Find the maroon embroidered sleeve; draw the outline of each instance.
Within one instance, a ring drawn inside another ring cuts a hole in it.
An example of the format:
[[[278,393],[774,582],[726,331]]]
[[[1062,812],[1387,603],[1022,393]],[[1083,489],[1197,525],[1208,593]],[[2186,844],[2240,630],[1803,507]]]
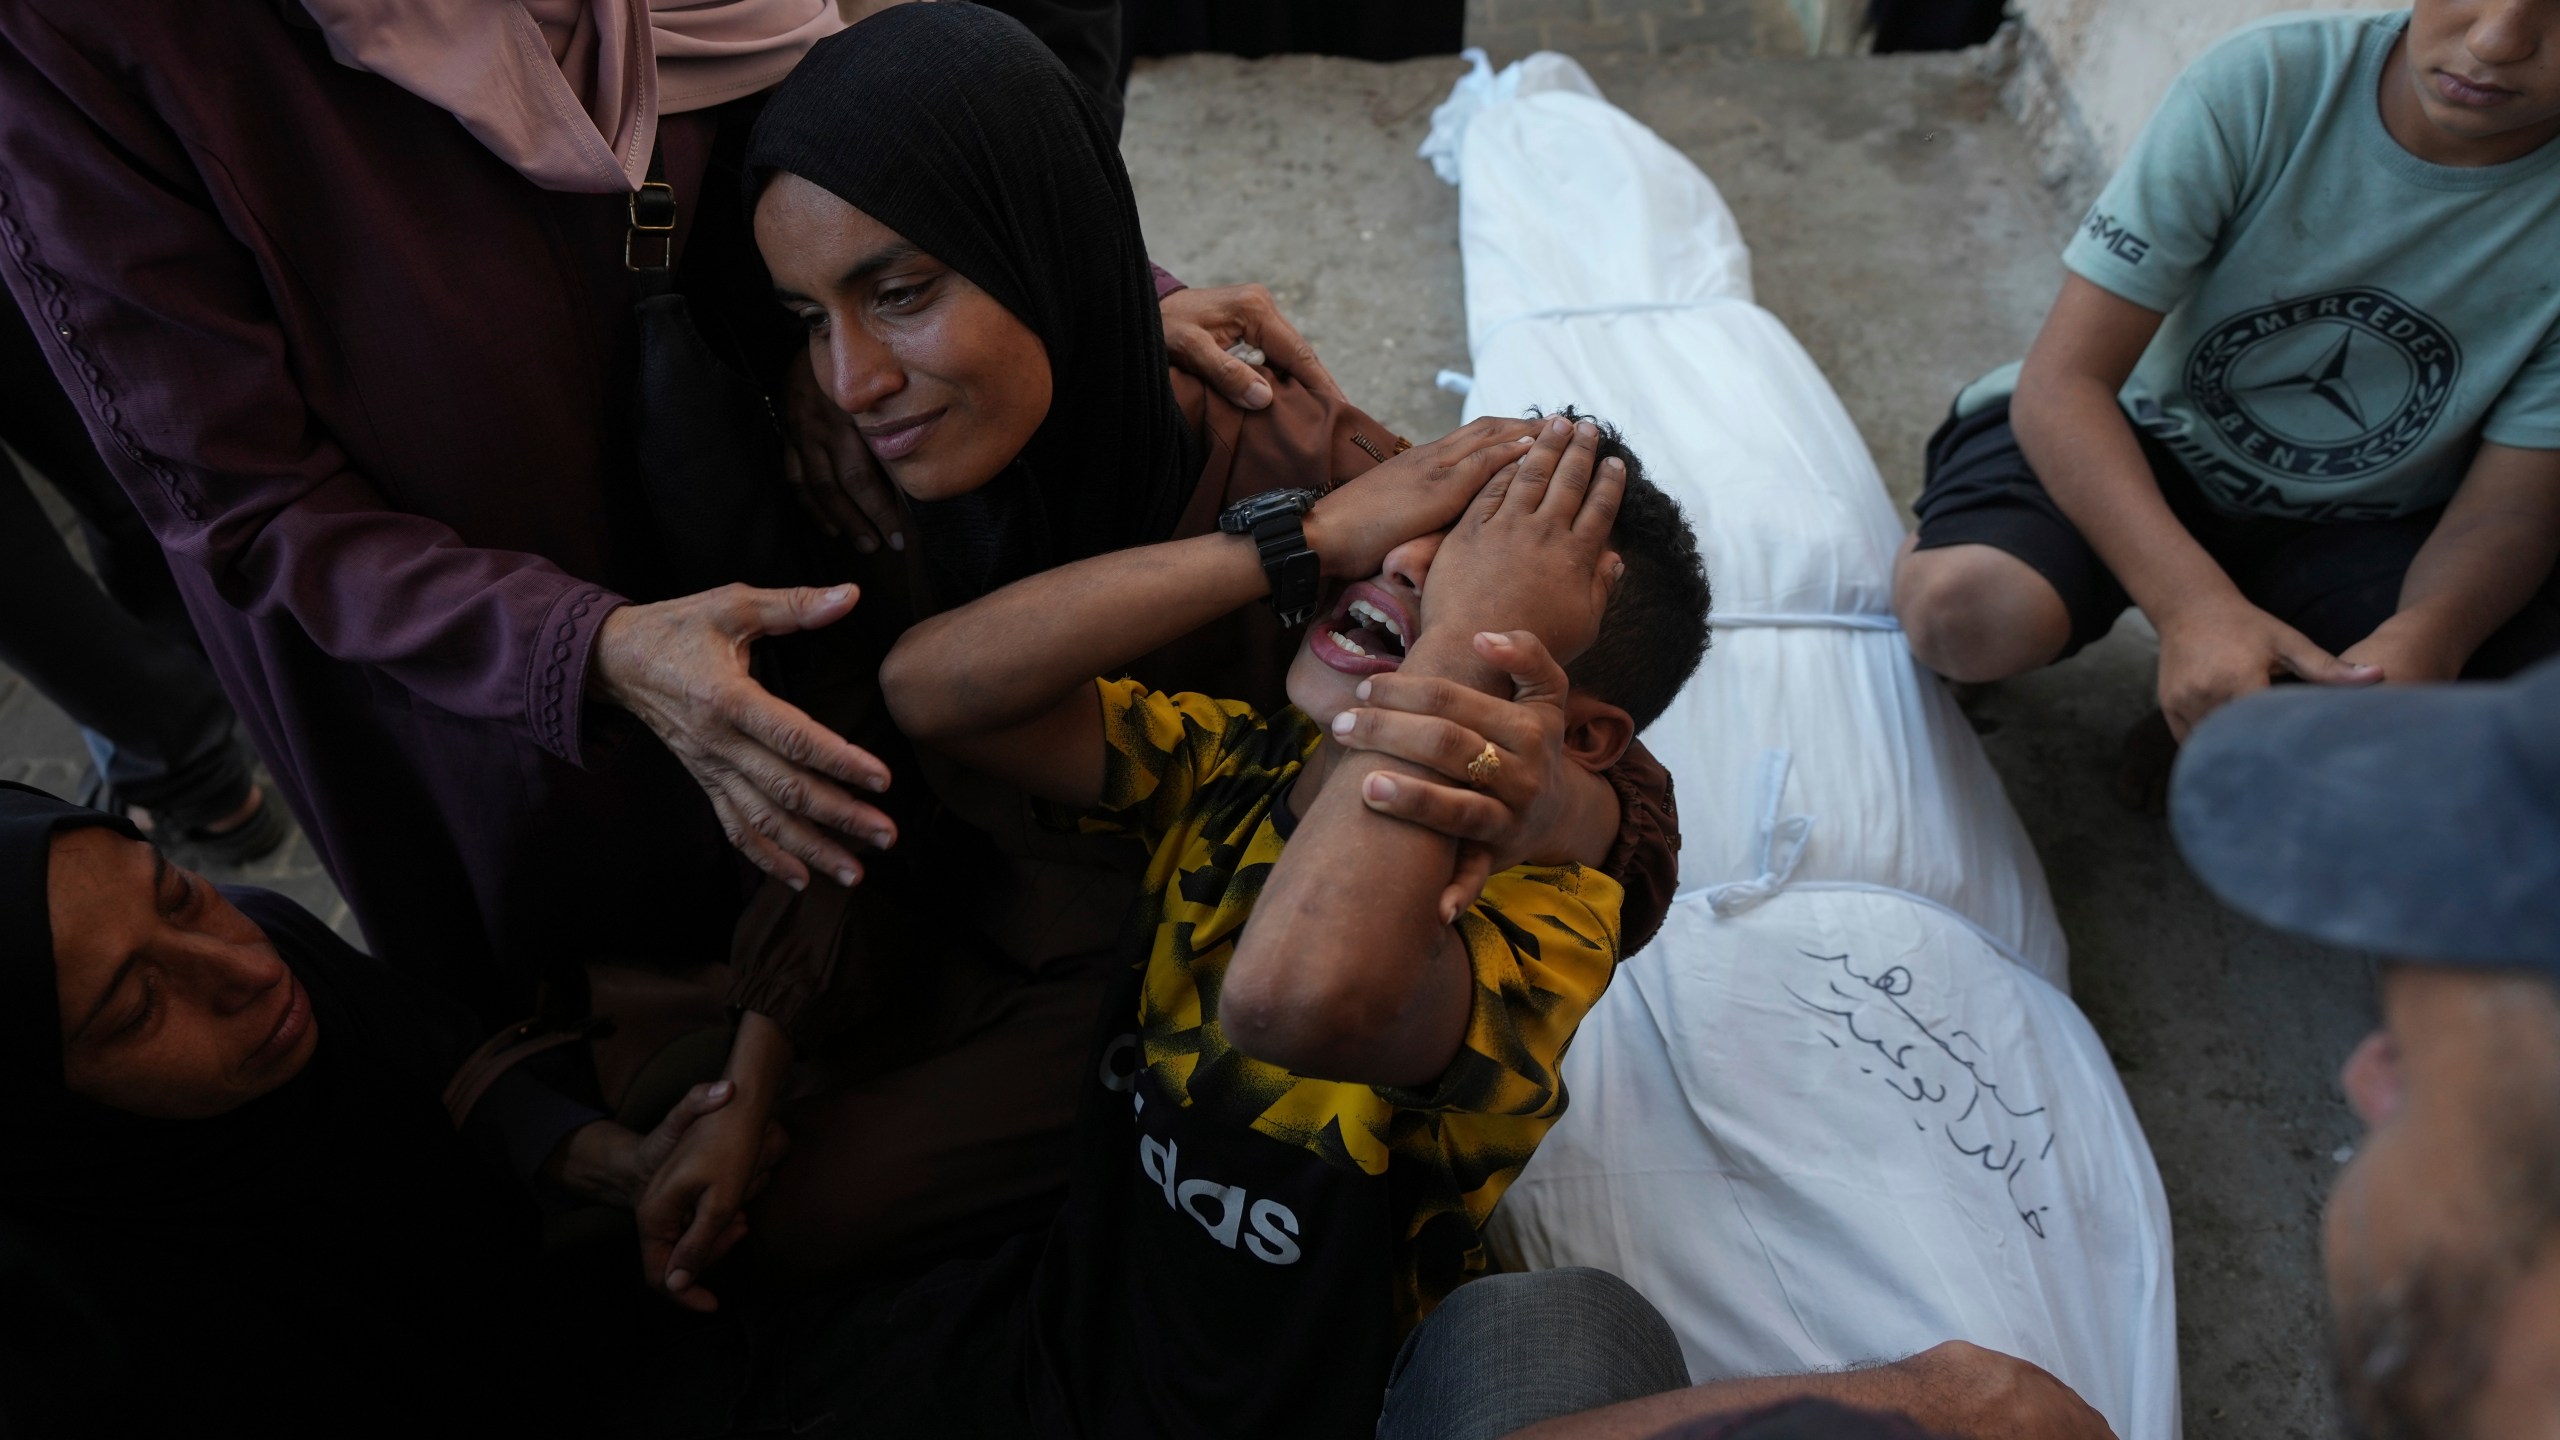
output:
[[[257,222],[227,202],[221,161],[182,142],[146,101],[148,92],[68,40],[32,7],[13,7],[0,33],[0,267],[110,466],[175,562],[201,568],[228,603],[255,615],[287,614],[325,655],[378,668],[433,705],[462,716],[515,727],[553,754],[580,761],[583,686],[597,629],[621,598],[532,554],[472,547],[444,523],[398,510],[347,456],[306,405],[270,280],[286,270],[256,248]]]

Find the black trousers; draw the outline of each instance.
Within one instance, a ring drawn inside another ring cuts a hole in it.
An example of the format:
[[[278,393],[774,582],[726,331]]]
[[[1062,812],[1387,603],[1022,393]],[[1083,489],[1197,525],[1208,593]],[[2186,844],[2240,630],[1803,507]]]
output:
[[[2162,494],[2174,514],[2249,600],[2333,655],[2355,645],[2396,612],[2406,572],[2442,517],[2442,507],[2391,519],[2334,523],[2231,514],[2214,505],[2166,443],[2137,424],[2135,430]],[[1969,543],[1990,545],[2022,560],[2051,583],[2071,616],[2072,634],[2059,660],[2104,636],[2133,601],[2043,485],[2019,448],[2004,400],[1963,416],[1951,414],[1929,442],[1924,488],[1915,502],[1919,550]],[[2502,679],[2560,652],[2560,570],[2473,654],[2464,678]]]
[[[77,511],[97,574],[83,570],[31,491],[16,457],[0,453],[0,662],[25,678],[81,725],[97,768],[121,799],[184,831],[220,817],[243,802],[252,779],[248,752],[233,738],[234,715],[203,657],[160,547],[104,465],[16,305],[0,305],[0,439],[53,483]]]

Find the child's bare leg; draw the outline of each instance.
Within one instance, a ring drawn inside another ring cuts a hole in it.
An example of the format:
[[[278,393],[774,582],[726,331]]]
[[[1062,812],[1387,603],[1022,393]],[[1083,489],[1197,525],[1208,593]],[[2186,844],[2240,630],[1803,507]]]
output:
[[[1906,540],[1894,568],[1894,607],[1916,658],[1950,681],[1976,683],[2004,679],[2054,662],[2069,642],[2073,625],[2069,612],[2053,584],[2024,561],[1990,545],[1958,544],[1919,551],[1915,537]]]

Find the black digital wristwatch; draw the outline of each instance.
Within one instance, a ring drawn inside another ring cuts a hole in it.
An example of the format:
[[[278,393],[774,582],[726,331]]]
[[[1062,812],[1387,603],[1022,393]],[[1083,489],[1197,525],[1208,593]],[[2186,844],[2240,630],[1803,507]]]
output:
[[[1303,528],[1304,517],[1321,495],[1314,489],[1277,489],[1249,496],[1227,507],[1218,517],[1218,529],[1227,534],[1252,536],[1270,587],[1270,604],[1283,627],[1296,627],[1310,619],[1319,599],[1320,559],[1306,544]]]

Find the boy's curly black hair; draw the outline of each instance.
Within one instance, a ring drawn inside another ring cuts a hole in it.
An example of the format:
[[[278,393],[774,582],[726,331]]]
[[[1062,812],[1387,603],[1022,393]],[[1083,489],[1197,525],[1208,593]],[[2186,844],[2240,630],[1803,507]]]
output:
[[[1710,644],[1711,589],[1695,536],[1679,503],[1653,483],[1615,425],[1567,406],[1558,413],[1573,420],[1590,420],[1601,434],[1595,462],[1618,458],[1626,468],[1626,488],[1610,542],[1627,567],[1611,596],[1593,644],[1564,668],[1573,686],[1627,710],[1640,732],[1660,716],[1698,666]]]

